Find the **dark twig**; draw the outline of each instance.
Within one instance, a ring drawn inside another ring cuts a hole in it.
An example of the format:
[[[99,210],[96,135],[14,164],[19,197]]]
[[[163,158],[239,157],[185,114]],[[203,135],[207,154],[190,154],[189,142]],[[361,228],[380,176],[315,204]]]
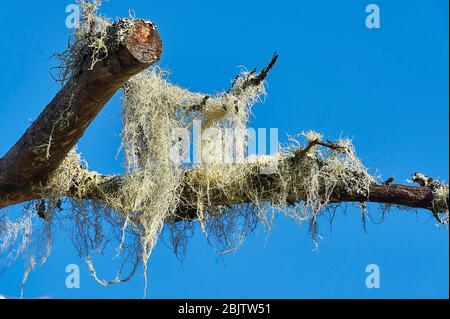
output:
[[[310,141],[306,147],[305,148],[301,148],[294,152],[294,156],[298,159],[303,157],[308,153],[310,152],[313,147],[319,145],[330,149],[339,151],[344,152],[347,148],[336,143],[333,143],[329,141],[324,142],[318,139],[314,140]]]
[[[234,79],[230,88],[226,92],[225,94],[231,94],[235,96],[239,96],[246,90],[250,87],[253,87],[261,85],[267,76],[270,71],[274,66],[278,58],[278,54],[275,53],[268,65],[264,68],[263,68],[259,74],[257,74],[257,68],[254,69],[246,75],[244,80],[241,84],[237,85],[240,75],[238,74]],[[188,111],[200,111],[204,110],[207,102],[212,96],[205,95],[201,102],[197,104],[185,107]]]

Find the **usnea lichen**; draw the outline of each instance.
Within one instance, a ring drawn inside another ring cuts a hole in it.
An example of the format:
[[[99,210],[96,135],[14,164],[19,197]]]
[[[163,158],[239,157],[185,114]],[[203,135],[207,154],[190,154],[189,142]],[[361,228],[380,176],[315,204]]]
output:
[[[127,250],[133,251],[132,261],[138,257],[146,271],[148,259],[159,237],[165,222],[171,229],[174,248],[180,252],[186,231],[194,222],[190,220],[180,220],[178,211],[181,206],[195,211],[196,217],[205,236],[221,253],[235,250],[260,221],[269,227],[275,211],[280,211],[298,221],[314,222],[321,210],[328,205],[335,187],[345,188],[349,192],[359,192],[367,195],[369,187],[375,181],[359,161],[349,140],[338,141],[339,150],[331,150],[318,146],[313,147],[297,161],[293,150],[287,149],[269,156],[251,156],[239,162],[224,164],[221,157],[212,156],[194,166],[185,167],[181,162],[173,161],[172,147],[177,141],[172,128],[192,128],[194,121],[200,121],[204,127],[217,129],[232,128],[244,135],[252,105],[260,100],[265,91],[262,84],[241,89],[239,84],[247,82],[252,73],[244,72],[234,82],[235,91],[221,93],[214,96],[190,92],[168,82],[165,72],[155,67],[145,71],[131,79],[124,88],[123,109],[124,126],[122,134],[126,173],[122,185],[111,194],[100,186],[98,175],[80,168],[81,159],[76,152],[71,152],[62,165],[53,175],[45,186],[40,185],[39,191],[48,199],[47,206],[53,212],[61,197],[71,193],[74,225],[79,252],[85,257],[95,278],[104,285],[121,281],[117,278],[111,281],[105,281],[98,278],[90,256],[106,238],[101,225],[107,219],[118,232],[119,252],[124,251],[123,244],[127,242]],[[88,206],[82,195],[93,191],[102,194],[101,201],[92,201]],[[245,136],[240,136],[236,141],[234,152],[245,152]],[[306,143],[322,138],[316,132],[305,132],[302,137]],[[271,188],[262,190],[260,186],[267,175],[272,179]],[[205,148],[219,141],[207,137],[202,140]],[[87,218],[89,211],[97,211],[95,219]],[[301,204],[292,202],[296,198],[304,199]],[[298,141],[297,148],[304,146]],[[192,109],[200,104],[202,108]]]
[[[100,0],[89,1],[81,0],[77,2],[79,10],[79,20],[73,29],[73,33],[69,36],[68,48],[64,52],[54,55],[59,62],[59,66],[55,68],[56,73],[52,73],[55,80],[63,85],[74,79],[74,75],[83,67],[82,63],[87,63],[87,69],[91,71],[95,64],[108,56],[108,27],[111,25],[109,20],[98,15],[97,12],[101,4]]]
[[[145,274],[149,257],[165,224],[170,229],[173,246],[178,253],[183,251],[187,232],[195,225],[195,221],[178,216],[180,207],[185,207],[195,212],[195,217],[207,239],[221,253],[235,250],[249,233],[261,222],[269,227],[275,213],[280,212],[300,222],[308,220],[311,224],[313,237],[317,239],[316,218],[329,203],[333,190],[337,187],[367,195],[371,184],[375,181],[358,159],[349,140],[338,140],[339,150],[328,149],[318,145],[312,147],[298,159],[295,154],[296,150],[321,137],[316,132],[305,132],[296,145],[269,156],[250,156],[239,162],[223,163],[220,157],[213,156],[195,165],[186,166],[181,162],[173,161],[171,150],[177,141],[172,128],[192,128],[194,121],[200,121],[204,127],[218,129],[233,128],[240,134],[244,134],[252,107],[265,93],[263,83],[241,89],[239,83],[247,83],[253,73],[243,72],[234,82],[234,90],[211,96],[200,93],[193,93],[170,83],[162,70],[153,67],[132,78],[124,87],[122,147],[125,155],[125,174],[120,187],[112,192],[102,186],[100,174],[88,171],[78,152],[71,152],[45,185],[35,185],[36,189],[45,199],[37,202],[35,207],[44,209],[46,224],[62,216],[72,224],[73,241],[80,255],[85,258],[95,279],[103,285],[124,281],[132,277],[138,265],[142,264]],[[91,255],[105,250],[113,238],[117,244],[117,256],[122,256],[120,270],[115,279],[107,281],[98,277]],[[239,136],[233,152],[238,153],[245,152],[246,140],[244,136]],[[207,137],[203,139],[203,146],[219,143],[217,139]],[[69,206],[62,207],[61,199],[70,194]],[[88,193],[100,194],[94,199],[83,198]],[[263,187],[266,177],[273,182]],[[130,275],[120,276],[125,267]],[[304,199],[299,204],[295,199]]]
[[[49,134],[47,143],[35,147],[38,149],[45,148],[46,158],[50,158],[51,154],[52,139],[55,128],[64,129],[69,123],[72,113],[72,106],[77,79],[77,75],[85,71],[91,71],[97,63],[107,58],[111,50],[116,50],[126,37],[133,29],[133,19],[121,19],[112,24],[110,19],[98,15],[98,10],[101,5],[101,0],[76,0],[79,11],[79,18],[76,22],[69,37],[67,49],[61,53],[54,54],[59,66],[52,68],[50,73],[55,81],[62,85],[64,93],[63,97],[65,108],[59,115],[59,118],[55,120],[52,130]]]
[[[23,217],[13,222],[3,215],[0,224],[0,250],[11,259],[27,252],[29,256],[23,282],[34,267],[46,261],[51,249],[53,225],[61,220],[71,232],[72,240],[79,255],[84,258],[95,279],[103,286],[124,281],[133,277],[140,264],[146,276],[148,260],[161,234],[163,227],[167,226],[170,239],[176,253],[182,256],[187,240],[187,236],[197,223],[208,241],[221,253],[234,251],[261,222],[269,229],[275,213],[281,213],[299,222],[309,221],[314,242],[318,239],[317,218],[333,201],[332,195],[336,189],[369,197],[369,187],[377,181],[360,162],[349,139],[339,139],[333,148],[313,143],[323,139],[319,133],[310,131],[290,140],[293,144],[272,155],[242,157],[246,152],[247,141],[246,130],[254,104],[261,101],[266,93],[263,81],[258,82],[256,73],[245,71],[235,78],[230,90],[214,95],[192,92],[169,82],[166,72],[157,67],[152,67],[131,78],[123,88],[123,120],[122,147],[125,157],[125,172],[120,184],[113,188],[104,183],[105,178],[98,173],[87,170],[87,164],[75,150],[69,153],[58,169],[52,174],[45,185],[34,185],[34,191],[44,198],[30,203]],[[72,79],[82,60],[90,68],[107,56],[112,41],[107,37],[109,21],[96,15],[99,1],[91,3],[83,1],[81,6],[83,18],[68,51],[59,56],[62,63],[58,79],[65,84]],[[193,166],[173,159],[181,154],[173,154],[174,147],[180,140],[174,129],[191,129],[199,122],[202,129],[218,132],[231,128],[234,132],[231,158],[242,160],[223,163],[223,154],[215,152],[215,146],[225,144],[225,136],[212,134],[201,135],[200,161]],[[119,265],[116,277],[109,281],[100,278],[94,265],[93,255],[112,250]],[[441,208],[448,197],[448,188],[443,187],[435,188],[435,204]],[[44,219],[41,231],[32,232],[36,213]],[[126,27],[112,37],[118,41],[126,35]],[[185,211],[193,212],[187,219]]]

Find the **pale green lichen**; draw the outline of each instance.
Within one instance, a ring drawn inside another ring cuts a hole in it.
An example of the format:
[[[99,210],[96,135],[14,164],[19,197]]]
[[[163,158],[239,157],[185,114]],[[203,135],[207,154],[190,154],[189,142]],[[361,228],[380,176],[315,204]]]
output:
[[[344,188],[348,191],[368,195],[369,186],[375,181],[357,157],[350,140],[338,140],[339,150],[333,150],[315,145],[297,161],[293,161],[296,149],[305,147],[309,142],[321,138],[320,134],[310,131],[295,139],[295,148],[286,148],[278,153],[264,156],[250,156],[241,161],[224,164],[221,157],[187,166],[172,160],[171,148],[176,141],[173,134],[174,127],[191,129],[195,120],[210,128],[220,129],[234,128],[238,134],[244,134],[252,107],[265,93],[263,84],[236,93],[224,92],[211,97],[201,93],[193,93],[170,83],[167,79],[166,72],[154,67],[132,78],[124,87],[123,110],[124,123],[122,141],[126,161],[124,182],[112,194],[100,185],[100,174],[87,171],[87,163],[83,163],[79,154],[75,151],[71,152],[45,185],[35,185],[36,189],[46,198],[47,219],[51,222],[55,217],[63,216],[73,224],[73,241],[80,255],[85,258],[95,279],[103,285],[129,280],[135,272],[138,264],[142,263],[146,274],[147,262],[165,224],[171,229],[172,244],[177,252],[182,252],[188,231],[195,222],[189,220],[169,222],[177,218],[177,209],[181,206],[188,206],[195,209],[198,222],[208,241],[222,253],[233,251],[242,243],[244,238],[262,222],[269,228],[276,212],[280,212],[300,222],[309,221],[312,225],[312,235],[317,241],[316,218],[329,204],[331,194],[336,187]],[[130,275],[122,276],[123,266],[114,280],[106,281],[98,276],[91,256],[104,250],[113,237],[118,244],[117,255],[123,258],[120,263],[128,265]],[[255,178],[274,177],[274,184],[262,194]],[[71,193],[71,207],[63,212],[58,211],[61,207],[60,198]],[[233,152],[244,152],[246,139],[241,136]],[[82,195],[94,190],[102,200],[85,200]],[[235,81],[235,86],[245,82],[252,73],[243,73]],[[216,194],[226,194],[226,203],[216,203]],[[193,195],[191,199],[180,196],[182,192],[189,188]],[[207,146],[218,141],[204,137],[202,143]],[[299,203],[293,203],[292,198],[305,199]],[[194,105],[201,105],[201,109],[193,110]],[[192,172],[186,175],[186,168]]]
[[[95,280],[104,285],[126,281],[133,277],[138,266],[142,263],[146,277],[148,260],[166,225],[169,229],[170,239],[176,252],[183,255],[188,235],[194,228],[196,221],[180,219],[178,209],[185,206],[192,210],[205,237],[221,253],[233,251],[242,243],[245,237],[261,223],[269,229],[276,212],[301,222],[308,221],[315,243],[320,237],[317,228],[317,217],[331,205],[333,192],[337,189],[369,197],[369,188],[376,180],[361,163],[350,140],[339,139],[334,149],[320,145],[308,146],[311,142],[322,140],[321,134],[310,130],[291,140],[291,145],[272,155],[241,157],[246,151],[246,130],[254,103],[261,102],[266,92],[263,81],[248,86],[258,75],[244,70],[234,81],[230,90],[213,95],[189,91],[169,82],[166,71],[154,66],[133,77],[124,85],[122,146],[125,156],[125,172],[122,183],[113,192],[104,187],[102,175],[87,170],[87,165],[76,151],[70,152],[60,166],[50,177],[45,185],[34,185],[34,191],[42,196],[42,200],[32,202],[23,218],[13,222],[3,216],[0,225],[0,251],[12,258],[29,251],[29,259],[23,279],[23,284],[32,268],[46,261],[51,248],[52,226],[57,219],[68,225],[72,232],[72,240],[80,256],[85,258]],[[65,84],[72,79],[82,60],[91,68],[107,56],[109,48],[114,46],[107,37],[109,21],[96,15],[99,1],[90,2],[82,1],[82,21],[71,42],[68,51],[59,56],[62,62],[58,79]],[[234,134],[231,158],[237,161],[224,163],[224,154],[215,152],[215,147],[225,142],[226,136],[214,134],[201,134],[200,162],[188,165],[174,159],[173,149],[179,138],[173,129],[191,129],[199,122],[203,131],[220,132],[231,128]],[[111,243],[115,243],[114,258],[120,264],[117,274],[112,281],[101,280],[94,265],[93,255],[107,251]],[[41,213],[45,220],[42,233],[45,239],[34,244],[32,228],[33,211]],[[436,206],[442,207],[448,197],[448,187],[434,189]],[[123,19],[121,27],[111,33],[116,41],[122,41],[131,23]],[[88,193],[98,194],[90,200],[83,197]],[[70,205],[66,205],[60,200],[68,195]],[[260,188],[267,177],[273,182]],[[297,159],[299,150],[308,149]],[[128,275],[121,275],[128,269]]]

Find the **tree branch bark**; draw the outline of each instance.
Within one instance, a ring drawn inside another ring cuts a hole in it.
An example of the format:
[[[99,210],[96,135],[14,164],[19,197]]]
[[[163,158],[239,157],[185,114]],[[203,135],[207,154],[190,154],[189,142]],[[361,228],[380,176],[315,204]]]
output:
[[[431,188],[424,186],[411,186],[395,184],[386,185],[373,183],[370,187],[368,195],[347,192],[344,188],[335,187],[330,199],[330,203],[360,202],[358,203],[369,202],[401,206],[416,209],[425,209],[434,212],[446,211],[448,205],[448,197],[442,207],[434,207],[434,194]],[[82,185],[78,188],[72,188],[66,196],[80,199],[89,199],[103,201],[105,194],[112,196],[120,191],[121,186],[125,180],[124,176],[115,176],[103,175],[80,168],[82,174],[86,175],[86,180],[95,180],[98,186],[93,188]],[[253,184],[253,188],[256,192],[257,198],[261,201],[272,202],[276,197],[278,189],[273,185],[278,185],[280,176],[276,174],[266,175],[254,170],[247,177]],[[249,197],[238,188],[231,185],[223,184],[221,189],[216,189],[209,194],[209,200],[213,206],[243,204],[252,202],[253,198]],[[189,184],[189,186],[182,186],[182,202],[173,221],[197,219],[197,194],[196,189],[200,189],[201,185]],[[299,189],[294,196],[287,199],[288,204],[307,199],[304,190]],[[200,173],[196,169],[192,169],[185,172],[185,180],[194,180],[189,175]],[[297,158],[288,158],[284,161],[297,161]],[[235,165],[248,165],[244,163]]]
[[[114,94],[129,78],[160,59],[162,51],[162,43],[156,28],[152,23],[142,20],[134,20],[132,30],[119,45],[108,49],[108,56],[95,64],[91,70],[86,66],[79,69],[73,77],[58,93],[18,141],[0,160],[0,208],[32,199],[36,196],[31,189],[31,185],[44,182],[63,160],[67,154],[75,145],[95,117]],[[121,28],[121,24],[113,24],[112,27]]]

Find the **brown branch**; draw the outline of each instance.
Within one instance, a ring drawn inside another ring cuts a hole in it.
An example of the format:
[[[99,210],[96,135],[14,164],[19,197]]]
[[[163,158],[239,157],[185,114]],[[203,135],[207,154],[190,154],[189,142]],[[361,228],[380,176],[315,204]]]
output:
[[[435,201],[433,189],[429,187],[419,186],[411,186],[395,184],[386,185],[374,183],[370,186],[368,194],[363,194],[349,191],[344,187],[335,187],[329,199],[331,203],[338,203],[353,202],[364,203],[368,202],[400,206],[415,209],[425,209],[431,211],[434,216],[448,209],[449,201],[448,196],[445,201],[440,203],[441,206],[437,207]],[[264,175],[259,172],[254,172],[248,178],[252,182],[256,197],[261,201],[271,202],[277,199],[277,195],[280,176],[278,174]],[[217,206],[222,205],[232,205],[249,203],[253,201],[255,197],[248,197],[236,187],[226,187],[230,185],[221,185],[220,188],[209,194],[209,199],[213,205]],[[188,205],[180,208],[177,215],[179,219],[191,219],[196,218],[196,207]],[[191,189],[185,188],[182,196],[185,203],[197,203],[197,193]],[[287,198],[287,202],[293,204],[296,202],[306,200],[305,189],[298,189],[295,194]],[[297,165],[299,160],[295,156],[284,160],[292,162],[287,165]],[[187,171],[186,174],[195,174],[195,171]],[[232,202],[230,198],[236,199]],[[234,189],[235,194],[231,193]]]
[[[132,30],[119,45],[109,48],[108,56],[95,64],[91,71],[87,66],[80,68],[68,82],[57,94],[18,141],[0,160],[0,208],[32,199],[37,196],[31,191],[31,185],[45,181],[48,177],[58,166],[67,154],[74,146],[91,122],[113,95],[129,78],[160,59],[162,48],[162,42],[155,27],[152,23],[141,20],[134,20]],[[117,32],[117,28],[124,28],[123,24],[118,22],[110,27],[110,33]]]
[[[446,203],[442,203],[442,207],[435,207],[433,189],[425,186],[410,186],[394,184],[387,185],[374,183],[370,187],[368,195],[348,191],[344,188],[335,187],[330,199],[331,203],[357,202],[362,203],[369,202],[386,204],[406,207],[416,209],[426,209],[436,213],[447,210],[448,204],[448,197]],[[92,174],[92,179],[98,180],[98,188],[86,188],[82,186],[78,189],[71,189],[66,196],[81,199],[90,199],[102,201],[105,195],[112,196],[119,192],[124,180],[124,176],[105,176],[82,169],[86,175]],[[264,175],[254,169],[246,178],[252,182],[256,197],[261,201],[271,202],[276,198],[280,177],[278,174]],[[239,188],[224,184],[220,188],[216,189],[209,194],[209,199],[214,206],[243,204],[252,202],[254,197],[250,198],[247,194],[241,192]],[[202,186],[189,184],[182,189],[183,204],[180,204],[175,220],[193,219],[197,218],[196,204],[198,194],[195,190]],[[307,199],[304,190],[299,189],[294,196],[287,199],[290,204]],[[204,180],[208,177],[195,179],[189,177],[200,173],[195,169],[185,171],[185,180]],[[288,161],[295,164],[297,159],[293,157],[283,160]],[[235,165],[248,165],[244,163]]]
[[[330,199],[330,203],[344,203],[348,202],[367,203],[367,202],[401,206],[416,209],[424,209],[432,211],[433,193],[431,189],[425,187],[400,185],[394,184],[387,186],[374,184],[370,186],[369,197],[361,194],[349,193],[341,189],[335,189]],[[270,201],[274,196],[274,192],[270,191],[271,179],[267,178],[259,185],[260,191],[257,197],[262,201]],[[215,204],[220,205],[232,205],[250,203],[251,198],[242,198],[242,200],[234,202],[227,201],[227,194],[215,194],[214,198],[210,200]],[[191,219],[195,219],[197,216],[195,207],[181,207],[177,214],[177,220]],[[307,199],[302,197],[298,197],[288,199],[292,203]]]

